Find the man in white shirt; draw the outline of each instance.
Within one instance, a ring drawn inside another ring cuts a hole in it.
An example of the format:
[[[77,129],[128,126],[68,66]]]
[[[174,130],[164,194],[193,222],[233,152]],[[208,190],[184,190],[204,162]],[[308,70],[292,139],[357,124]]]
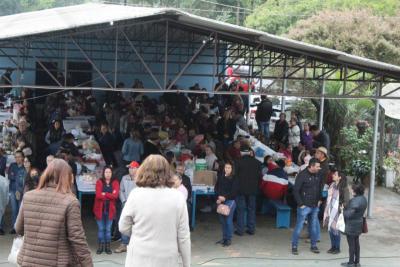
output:
[[[131,191],[135,188],[136,188],[135,178],[137,170],[138,169],[140,165],[136,161],[132,161],[127,167],[129,168],[129,174],[123,176],[121,180],[120,185],[119,197],[122,204],[122,208],[123,208],[126,202]],[[129,244],[130,238],[129,236],[124,236],[126,235],[121,234],[121,245],[113,252],[118,253],[126,252],[127,250],[127,245]]]

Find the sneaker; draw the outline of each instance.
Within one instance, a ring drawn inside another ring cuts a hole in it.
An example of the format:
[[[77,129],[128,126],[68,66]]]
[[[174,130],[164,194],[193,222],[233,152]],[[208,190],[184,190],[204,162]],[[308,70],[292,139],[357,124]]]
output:
[[[312,252],[316,254],[319,254],[320,252],[318,248],[316,247],[311,247],[310,251],[311,249],[311,253]]]
[[[243,233],[242,233],[237,230],[236,231],[235,229],[234,234],[239,236],[243,236]]]
[[[248,230],[245,232],[249,235],[253,235],[256,233],[253,231]]]
[[[5,233],[3,229],[0,229],[0,235],[5,235]]]
[[[327,253],[332,254],[334,253],[335,249],[336,248],[330,248],[327,252]]]
[[[10,234],[15,235],[16,233],[15,229],[12,229],[10,232]]]
[[[223,242],[223,247],[227,247],[231,245],[231,240],[228,239]]]
[[[341,262],[341,266],[348,267],[355,267],[356,265],[357,264],[346,262],[342,263]]]
[[[294,255],[298,255],[299,254],[298,251],[297,247],[292,247],[292,254]]]
[[[222,245],[223,244],[225,240],[223,239],[222,239],[218,241],[214,244],[221,244]]]
[[[335,254],[335,255],[340,253],[341,252],[340,249],[334,249],[334,251],[330,254]]]
[[[116,253],[122,253],[127,251],[127,245],[123,244],[121,244],[118,248],[113,251]]]

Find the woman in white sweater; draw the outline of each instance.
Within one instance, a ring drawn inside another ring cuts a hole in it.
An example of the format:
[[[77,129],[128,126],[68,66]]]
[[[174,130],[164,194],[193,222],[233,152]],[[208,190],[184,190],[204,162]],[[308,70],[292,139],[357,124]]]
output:
[[[289,135],[289,143],[292,147],[293,148],[297,147],[300,141],[301,141],[300,134],[300,129],[298,125],[297,124],[297,120],[294,118],[292,118],[290,122]]]
[[[119,229],[122,234],[131,236],[127,251],[127,255],[125,266],[168,267],[175,267],[179,266],[190,267],[191,249],[190,233],[189,229],[187,208],[185,199],[177,189],[170,188],[170,168],[166,159],[159,155],[149,155],[139,168],[137,172],[136,181],[137,186],[130,194],[122,212],[119,223]]]

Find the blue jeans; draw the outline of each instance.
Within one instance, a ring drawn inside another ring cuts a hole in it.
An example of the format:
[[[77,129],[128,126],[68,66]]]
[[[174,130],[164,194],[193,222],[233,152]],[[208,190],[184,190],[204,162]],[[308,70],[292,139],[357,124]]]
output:
[[[130,240],[130,237],[125,235],[121,234],[121,243],[125,245],[128,245]]]
[[[104,213],[102,219],[100,220],[96,220],[98,227],[98,240],[100,243],[111,242],[111,228],[113,220],[110,220],[108,214]]]
[[[318,241],[322,240],[320,238],[320,223],[318,217],[317,218],[316,227],[315,231],[316,229],[316,237],[317,241]],[[311,214],[309,214],[307,218],[308,222],[309,222],[308,225],[308,232],[311,237],[311,225],[312,227],[311,220],[312,222]]]
[[[340,246],[341,238],[340,232],[337,232],[336,236],[333,232],[334,231],[329,230],[329,234],[331,242],[331,248],[337,249],[340,250]]]
[[[247,230],[253,233],[255,232],[256,214],[256,195],[247,195],[249,196],[239,195],[241,196],[237,196],[236,200],[237,210],[237,223],[236,228],[238,233],[242,234],[244,233],[245,223],[245,212],[247,209]]]
[[[267,122],[259,122],[258,124],[259,130],[264,136],[266,141],[268,141],[270,137],[269,132],[269,121]]]
[[[17,200],[15,194],[17,192],[13,191],[10,191],[10,202],[11,206],[12,220],[12,229],[15,229],[15,223],[18,215],[21,202],[21,200]]]
[[[307,207],[306,205],[306,207],[302,209],[298,207],[297,210],[297,219],[295,228],[292,237],[292,247],[296,247],[297,249],[299,237],[304,225],[305,219],[310,215],[309,219],[310,219],[309,223],[310,225],[311,247],[316,247],[317,239],[317,228],[318,216],[319,208],[317,207]]]
[[[224,204],[229,206],[230,208],[230,212],[228,216],[226,216],[219,214],[219,219],[222,226],[223,238],[225,240],[231,240],[233,232],[233,216],[236,208],[236,204],[234,200],[226,200]]]

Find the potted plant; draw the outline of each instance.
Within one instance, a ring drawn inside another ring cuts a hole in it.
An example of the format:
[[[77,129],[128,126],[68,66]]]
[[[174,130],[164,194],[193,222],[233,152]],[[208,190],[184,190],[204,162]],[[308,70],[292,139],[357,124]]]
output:
[[[388,187],[394,187],[394,182],[397,174],[396,169],[399,163],[398,159],[397,159],[393,156],[386,156],[383,163],[383,167],[385,171],[385,186]]]

